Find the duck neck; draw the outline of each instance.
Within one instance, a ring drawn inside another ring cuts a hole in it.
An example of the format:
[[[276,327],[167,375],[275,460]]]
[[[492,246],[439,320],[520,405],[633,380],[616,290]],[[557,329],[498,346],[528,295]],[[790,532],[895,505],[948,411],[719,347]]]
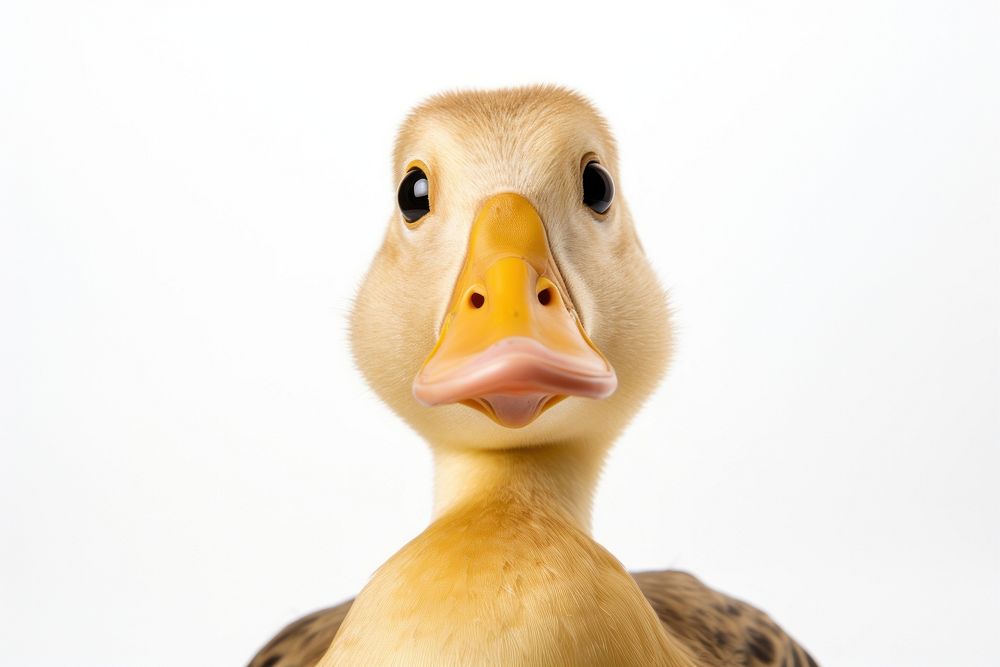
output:
[[[463,507],[477,505],[527,506],[549,510],[565,518],[583,533],[590,535],[592,499],[604,460],[605,448],[555,444],[543,446],[508,449],[461,449],[441,447],[434,448],[435,471],[434,515],[436,519]]]
[[[386,562],[359,595],[319,667],[347,664],[548,664],[694,667],[686,649],[667,633],[634,580],[619,562],[589,536],[591,500],[603,458],[603,450],[579,445],[500,450],[461,450],[436,448],[436,517],[429,527]]]

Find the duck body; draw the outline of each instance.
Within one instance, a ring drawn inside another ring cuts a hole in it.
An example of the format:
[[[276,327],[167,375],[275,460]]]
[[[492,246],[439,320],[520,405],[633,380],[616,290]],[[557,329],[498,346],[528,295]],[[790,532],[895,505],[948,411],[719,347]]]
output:
[[[662,626],[691,657],[692,664],[702,667],[762,666],[791,667],[817,667],[815,660],[765,613],[744,602],[711,589],[689,573],[668,570],[630,574]],[[330,647],[354,601],[348,600],[334,607],[312,613],[292,623],[276,635],[251,661],[249,667],[310,667],[318,665]],[[433,664],[575,665],[580,664],[656,664],[655,662],[643,663],[639,654],[631,652],[624,662],[592,662],[557,659],[549,660],[534,660],[526,656],[504,662],[462,662],[458,656],[438,656]],[[379,664],[414,664],[395,656],[393,661]]]
[[[295,621],[267,644],[250,663],[251,667],[327,667],[347,665],[658,665],[669,667],[740,665],[814,666],[812,659],[762,612],[708,588],[689,575],[673,571],[631,574],[590,536],[591,501],[609,448],[662,376],[671,352],[669,312],[664,294],[638,240],[628,207],[617,189],[617,149],[604,120],[584,97],[554,85],[485,91],[459,91],[433,97],[415,109],[401,126],[394,155],[394,180],[399,183],[398,206],[353,306],[351,339],[357,364],[376,393],[429,443],[435,462],[434,519],[428,527],[381,566],[356,599]]]
[[[325,667],[332,665],[638,665],[817,667],[812,658],[760,609],[710,589],[688,573],[673,571],[630,573],[580,526],[589,511],[561,487],[583,488],[590,474],[572,449],[556,447],[503,451],[438,453],[440,474],[469,480],[464,492],[456,489],[435,521],[380,568],[356,599],[305,617],[288,626],[260,651],[249,667]]]

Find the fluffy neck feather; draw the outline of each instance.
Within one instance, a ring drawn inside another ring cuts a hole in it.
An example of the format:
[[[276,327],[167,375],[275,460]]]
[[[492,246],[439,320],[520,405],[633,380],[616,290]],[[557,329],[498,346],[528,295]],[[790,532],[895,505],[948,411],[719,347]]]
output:
[[[590,535],[592,499],[604,458],[605,448],[580,445],[551,445],[502,450],[435,448],[435,519],[463,506],[479,504],[522,505],[548,508],[563,515],[580,531]]]

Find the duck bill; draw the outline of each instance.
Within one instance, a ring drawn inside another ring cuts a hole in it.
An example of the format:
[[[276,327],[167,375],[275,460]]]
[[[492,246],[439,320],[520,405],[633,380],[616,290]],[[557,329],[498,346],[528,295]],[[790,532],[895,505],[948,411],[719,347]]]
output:
[[[477,214],[471,230],[467,255],[458,279],[438,341],[415,378],[412,390],[417,401],[428,406],[459,403],[478,409],[502,426],[517,428],[530,424],[551,406],[571,395],[599,400],[612,394],[618,385],[614,369],[586,333],[572,305],[553,258],[539,213],[527,199],[515,193],[500,193],[485,202]]]

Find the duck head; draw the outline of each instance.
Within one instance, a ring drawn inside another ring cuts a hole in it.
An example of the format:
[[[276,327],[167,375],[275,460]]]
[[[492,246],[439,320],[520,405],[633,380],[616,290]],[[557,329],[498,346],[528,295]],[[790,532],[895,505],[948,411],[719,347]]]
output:
[[[615,143],[604,120],[583,96],[553,85],[494,90],[451,92],[432,97],[413,110],[401,126],[394,151],[393,178],[396,196],[384,240],[354,302],[351,340],[357,363],[375,392],[432,444],[476,448],[505,448],[573,442],[611,442],[660,379],[669,356],[670,338],[666,298],[643,252],[622,193]]]

